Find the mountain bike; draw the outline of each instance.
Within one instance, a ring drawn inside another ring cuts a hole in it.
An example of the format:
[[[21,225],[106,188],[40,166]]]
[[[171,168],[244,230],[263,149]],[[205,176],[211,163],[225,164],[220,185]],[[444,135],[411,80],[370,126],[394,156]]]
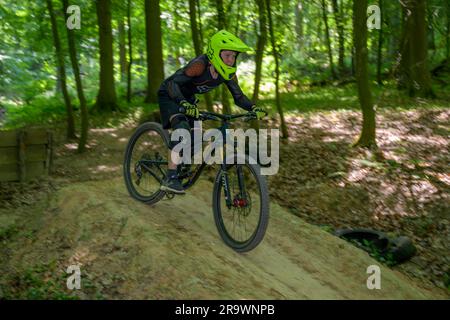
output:
[[[212,195],[212,204],[215,223],[222,240],[230,247],[238,252],[246,252],[252,250],[262,241],[268,225],[269,213],[269,194],[265,176],[261,175],[261,170],[259,165],[250,159],[248,155],[237,155],[236,150],[236,143],[233,144],[234,154],[228,156],[225,151],[221,153],[222,161],[215,177]],[[160,190],[160,186],[166,177],[168,166],[168,159],[170,140],[168,131],[163,129],[160,123],[146,122],[139,126],[131,136],[126,148],[123,167],[125,183],[129,194],[135,199],[148,204],[154,204],[164,197],[171,199],[176,195]],[[231,121],[239,119],[248,120],[256,119],[256,114],[252,112],[233,115],[227,115],[210,112],[200,112],[200,121],[219,121],[221,125],[217,128],[225,138]],[[202,156],[202,163],[197,165],[187,164],[178,165],[178,174],[182,182],[184,189],[188,189],[194,185],[207,165]],[[224,137],[221,150],[225,150],[226,140]],[[231,165],[229,157],[234,157],[234,161]]]

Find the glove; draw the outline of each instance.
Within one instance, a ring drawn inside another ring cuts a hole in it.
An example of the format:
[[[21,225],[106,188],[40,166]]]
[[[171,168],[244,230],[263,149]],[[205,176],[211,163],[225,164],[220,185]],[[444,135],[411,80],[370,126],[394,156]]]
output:
[[[263,108],[255,106],[253,106],[252,111],[256,113],[257,120],[260,120],[267,115],[267,113]]]
[[[185,100],[184,100],[180,102],[180,105],[185,108],[185,114],[188,116],[198,119],[199,117],[199,110],[195,104],[192,104],[188,102]]]

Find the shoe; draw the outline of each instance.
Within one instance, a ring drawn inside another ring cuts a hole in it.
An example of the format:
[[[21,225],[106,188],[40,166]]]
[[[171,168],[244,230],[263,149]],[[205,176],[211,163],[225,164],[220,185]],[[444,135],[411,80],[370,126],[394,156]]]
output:
[[[172,177],[164,180],[163,184],[161,185],[160,190],[177,194],[185,194],[185,191],[180,181],[177,177]]]

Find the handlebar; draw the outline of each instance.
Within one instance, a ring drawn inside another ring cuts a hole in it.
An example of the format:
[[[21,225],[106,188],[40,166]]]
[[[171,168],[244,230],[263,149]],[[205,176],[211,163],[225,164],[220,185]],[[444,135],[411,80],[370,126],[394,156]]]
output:
[[[245,118],[244,121],[248,121],[252,120],[257,119],[256,113],[252,111],[248,111],[247,113],[243,113],[234,115],[222,114],[212,112],[200,111],[199,114],[199,120],[208,120],[225,121],[229,121],[234,120],[240,118]],[[187,110],[185,108],[180,106],[179,108],[179,112],[184,114]]]

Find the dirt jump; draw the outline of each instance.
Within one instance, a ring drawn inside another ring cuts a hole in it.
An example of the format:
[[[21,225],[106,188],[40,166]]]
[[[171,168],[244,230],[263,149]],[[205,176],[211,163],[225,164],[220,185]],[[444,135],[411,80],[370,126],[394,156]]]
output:
[[[38,289],[44,297],[54,298],[56,293],[82,299],[420,299],[445,298],[444,293],[436,288],[427,288],[416,280],[382,265],[363,251],[319,228],[289,213],[272,201],[269,225],[264,239],[256,249],[244,254],[236,253],[222,242],[215,226],[211,208],[212,183],[206,179],[200,180],[186,195],[164,200],[150,206],[132,199],[127,192],[122,177],[115,177],[109,180],[89,181],[70,184],[60,189],[47,199],[41,199],[35,205],[34,213],[27,217],[32,234],[3,248],[2,275],[3,296],[21,297],[18,289],[27,290],[27,297],[33,296],[32,287],[46,286]],[[79,265],[81,275],[81,289],[71,291],[66,288],[66,269],[71,265]],[[371,275],[366,272],[370,265],[377,265],[381,268],[379,289],[368,289],[367,280]]]

